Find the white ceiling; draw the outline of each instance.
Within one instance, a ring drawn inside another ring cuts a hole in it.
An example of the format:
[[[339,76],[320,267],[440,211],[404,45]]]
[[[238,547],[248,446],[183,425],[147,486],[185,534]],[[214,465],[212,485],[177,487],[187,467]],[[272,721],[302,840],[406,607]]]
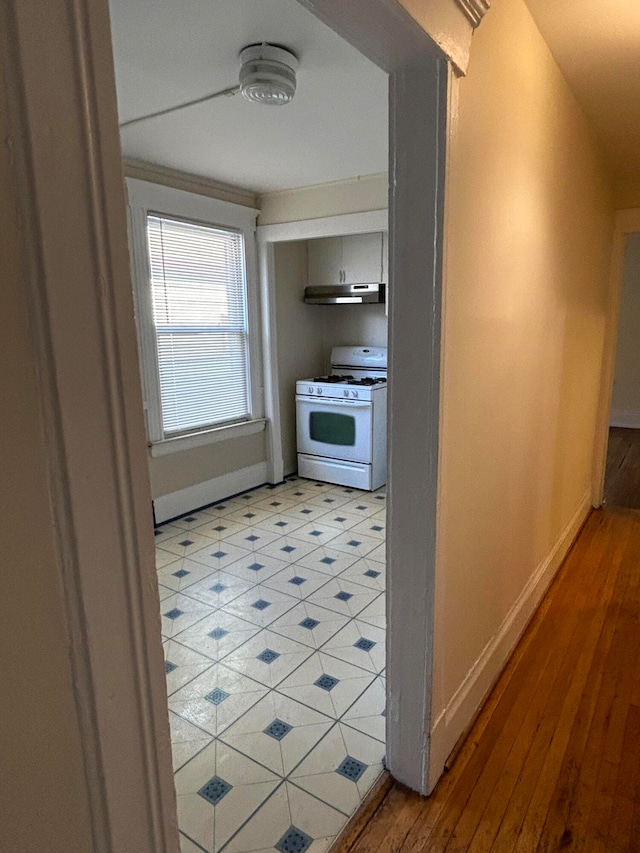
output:
[[[286,106],[272,107],[250,103],[240,95],[220,98],[122,129],[123,155],[205,176],[260,192],[272,191],[387,171],[387,75],[293,0],[110,0],[119,114],[122,122],[238,84],[239,52],[246,45],[267,40],[288,47],[299,57],[298,87],[294,100]]]
[[[554,56],[600,139],[619,177],[640,175],[640,0],[527,0],[528,7]]]

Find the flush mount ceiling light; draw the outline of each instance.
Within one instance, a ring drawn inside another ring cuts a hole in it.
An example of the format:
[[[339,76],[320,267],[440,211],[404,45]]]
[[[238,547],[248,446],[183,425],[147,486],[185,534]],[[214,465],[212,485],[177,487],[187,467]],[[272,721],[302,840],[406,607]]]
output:
[[[296,90],[296,71],[298,67],[298,59],[292,52],[285,48],[267,43],[248,45],[240,52],[241,66],[239,78],[240,90],[245,98],[252,102],[275,106],[287,104],[292,100]]]
[[[250,102],[276,106],[287,104],[292,100],[296,90],[296,73],[299,63],[297,57],[289,49],[264,42],[247,46],[240,51],[241,66],[239,76],[239,84],[186,102],[131,119],[120,123],[122,128],[150,119],[162,116],[221,97],[229,97],[241,92]]]

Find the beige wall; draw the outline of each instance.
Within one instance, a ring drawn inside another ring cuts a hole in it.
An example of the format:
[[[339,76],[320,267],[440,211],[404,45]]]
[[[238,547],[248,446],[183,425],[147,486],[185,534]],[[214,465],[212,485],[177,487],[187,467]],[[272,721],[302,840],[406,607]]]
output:
[[[261,212],[258,218],[258,225],[274,224],[313,219],[344,214],[386,209],[388,205],[388,177],[386,173],[352,178],[348,180],[265,194],[260,197],[259,202]]]
[[[640,178],[631,176],[618,177],[615,187],[615,200],[617,209],[623,209],[640,208]]]
[[[9,147],[4,143],[0,156],[0,228],[4,237],[0,263],[2,274],[4,309],[0,314],[4,357],[0,361],[0,386],[5,403],[1,423],[4,452],[2,471],[2,506],[0,532],[3,574],[4,617],[2,621],[3,687],[0,702],[0,849],[12,853],[32,853],[38,849],[58,853],[86,853],[93,848],[78,718],[76,711],[55,530],[50,501],[48,462],[39,405],[39,385],[29,326],[31,315],[24,276],[19,261],[21,247],[15,227],[15,200],[8,182]],[[3,123],[3,106],[0,102],[0,127]],[[9,139],[2,128],[0,139]]]
[[[321,306],[308,305],[303,302],[303,293],[307,276],[307,241],[275,244],[275,273],[279,384],[284,471],[288,474],[297,469],[296,453],[295,384],[297,380],[322,373],[325,369],[324,325]]]
[[[450,156],[443,353],[440,511],[437,576],[434,718],[463,698],[465,678],[479,669],[479,657],[508,625],[519,597],[551,554],[574,517],[588,506],[600,373],[607,306],[606,286],[613,222],[613,204],[609,178],[586,122],[522,1],[496,0],[473,39],[468,77],[459,81],[459,113],[454,119]]]
[[[611,424],[625,427],[640,428],[640,234],[630,234],[627,239],[625,250],[623,283],[620,306],[615,364],[615,369],[611,409]]]
[[[154,499],[180,490],[266,461],[265,431],[256,434],[217,442],[199,447],[158,457],[150,457],[149,461],[152,495]]]

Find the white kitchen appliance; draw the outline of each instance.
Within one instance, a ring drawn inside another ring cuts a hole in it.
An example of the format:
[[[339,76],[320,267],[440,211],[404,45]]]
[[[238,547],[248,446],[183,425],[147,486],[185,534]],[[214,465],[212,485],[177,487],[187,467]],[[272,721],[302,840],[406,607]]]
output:
[[[382,347],[341,346],[333,349],[331,355],[332,371],[330,375],[301,380],[296,383],[298,472],[299,476],[373,491],[386,483],[387,368],[387,349]]]

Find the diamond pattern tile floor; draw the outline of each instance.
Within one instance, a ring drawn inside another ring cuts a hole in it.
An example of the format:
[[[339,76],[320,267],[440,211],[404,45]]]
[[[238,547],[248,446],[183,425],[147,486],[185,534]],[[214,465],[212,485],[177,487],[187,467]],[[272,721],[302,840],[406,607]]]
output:
[[[188,514],[156,529],[157,568],[162,591],[161,609],[182,853],[298,853],[326,851],[381,772],[384,752],[385,546],[385,489],[372,493],[293,477],[276,486],[264,486]]]

